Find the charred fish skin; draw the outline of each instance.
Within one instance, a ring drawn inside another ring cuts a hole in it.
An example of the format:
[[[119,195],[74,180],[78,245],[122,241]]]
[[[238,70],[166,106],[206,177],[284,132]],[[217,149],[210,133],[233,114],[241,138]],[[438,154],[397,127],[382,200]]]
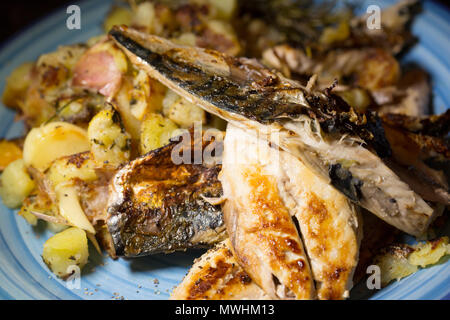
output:
[[[178,142],[173,142],[133,161],[118,171],[111,184],[107,212],[107,226],[112,238],[117,256],[132,257],[192,248],[209,247],[222,240],[226,237],[222,213],[220,205],[212,205],[204,198],[219,198],[222,194],[222,189],[217,177],[221,169],[220,165],[212,165],[208,167],[200,164],[174,164],[171,157],[171,153]],[[210,143],[203,141],[202,149],[207,147]]]
[[[199,68],[194,67],[177,58],[177,50],[171,50],[161,53],[151,50],[145,47],[138,42],[124,35],[121,29],[112,29],[109,34],[122,46],[151,65],[152,67],[172,81],[176,82],[179,86],[200,98],[205,100],[227,111],[242,115],[247,118],[259,121],[264,123],[269,122],[274,118],[275,107],[279,108],[283,108],[283,112],[278,111],[278,114],[288,114],[298,108],[295,104],[284,104],[274,105],[271,101],[270,96],[275,92],[271,91],[263,91],[263,96],[256,90],[247,90],[243,89],[243,83],[238,83],[226,76],[209,75]]]
[[[139,39],[139,33],[124,27],[116,27],[111,30],[109,34],[118,44],[141,59],[164,77],[192,95],[228,113],[232,113],[231,117],[236,117],[240,120],[250,119],[263,124],[271,124],[277,121],[281,122],[285,119],[295,119],[302,115],[307,115],[318,120],[323,130],[328,133],[355,134],[365,141],[382,158],[390,156],[390,147],[384,135],[383,128],[377,115],[373,113],[361,114],[356,112],[350,107],[338,96],[331,93],[331,88],[319,94],[308,93],[299,84],[281,78],[281,75],[270,72],[255,60],[229,57],[213,51],[204,51],[206,55],[213,56],[211,63],[223,64],[225,71],[220,74],[214,74],[207,71],[208,65],[203,68],[197,67],[185,60],[183,54],[187,53],[186,48],[174,47],[166,47],[162,50],[149,44],[145,47],[144,39]],[[292,100],[292,96],[297,96],[296,100]],[[153,37],[156,43],[159,38]]]

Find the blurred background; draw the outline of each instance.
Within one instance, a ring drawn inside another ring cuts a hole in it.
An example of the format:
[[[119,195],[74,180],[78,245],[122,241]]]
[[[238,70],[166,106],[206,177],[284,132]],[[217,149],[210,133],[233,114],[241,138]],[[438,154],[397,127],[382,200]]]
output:
[[[57,0],[35,1],[37,0],[19,0],[9,1],[2,0],[0,6],[0,43],[7,39],[15,33],[35,22],[41,18],[47,15],[56,9],[67,7],[68,5],[77,3],[77,1]],[[446,0],[431,0],[438,2],[450,9],[450,1]],[[373,4],[377,4],[375,0]],[[426,1],[432,1],[430,0],[423,0]]]

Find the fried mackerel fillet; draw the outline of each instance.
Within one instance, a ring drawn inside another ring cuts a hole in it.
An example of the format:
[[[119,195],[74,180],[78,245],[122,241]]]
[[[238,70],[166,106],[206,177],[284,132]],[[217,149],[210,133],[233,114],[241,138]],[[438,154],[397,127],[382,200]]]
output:
[[[224,144],[224,154],[220,178],[226,200],[223,210],[229,236],[238,260],[249,275],[272,298],[300,298],[339,299],[348,297],[354,270],[357,264],[361,232],[360,219],[356,210],[349,200],[326,182],[312,172],[295,157],[288,153],[275,147],[270,147],[265,139],[260,139],[245,130],[233,126],[229,124]],[[316,293],[310,287],[309,276]]]
[[[182,155],[187,154],[192,160],[197,149],[202,155],[205,148],[210,147],[219,142],[214,140],[207,141],[200,135],[199,139],[191,139],[186,143],[182,141],[174,141],[159,149],[154,150],[143,156],[131,162],[119,170],[110,184],[110,188],[107,209],[107,224],[117,256],[133,257],[162,252],[169,252],[196,247],[209,247],[225,239],[226,235],[221,208],[208,202],[208,198],[218,198],[222,196],[222,190],[221,185],[217,177],[221,167],[214,163],[207,165],[204,161],[202,164],[188,163],[175,164],[173,157],[174,153]]]
[[[279,139],[272,142],[297,157],[308,167],[353,201],[404,232],[414,235],[420,235],[426,230],[436,211],[394,171],[395,166],[388,166],[385,161],[392,160],[392,151],[379,117],[373,112],[357,112],[332,91],[332,87],[322,91],[313,91],[266,69],[254,60],[230,57],[215,51],[176,45],[167,40],[122,27],[114,27],[109,34],[126,53],[134,64],[142,68],[152,76],[193,103],[239,127],[253,130],[270,138],[272,132],[277,132]]]
[[[198,259],[196,259],[188,274],[184,278],[182,282],[175,288],[171,295],[170,299],[175,300],[255,300],[265,300],[270,298],[264,292],[248,275],[238,263],[233,254],[229,238],[208,251]]]

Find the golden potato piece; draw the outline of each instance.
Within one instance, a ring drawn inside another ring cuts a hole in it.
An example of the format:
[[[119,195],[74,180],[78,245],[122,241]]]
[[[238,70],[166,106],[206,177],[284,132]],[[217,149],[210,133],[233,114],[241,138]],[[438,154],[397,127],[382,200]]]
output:
[[[409,263],[407,258],[413,249],[411,247],[404,245],[394,245],[387,248],[379,255],[375,258],[374,263],[379,266],[381,273],[381,286],[384,287],[385,286],[394,280],[399,280],[414,273],[418,271],[418,267]]]
[[[220,19],[229,20],[232,18],[236,10],[237,6],[237,1],[235,0],[229,0],[225,1],[221,0],[209,0],[208,2],[211,4],[216,11],[216,17]]]
[[[0,140],[0,171],[4,170],[10,163],[18,159],[22,158],[22,151],[19,146],[15,143],[10,141],[4,140]]]
[[[174,92],[169,90],[164,98],[163,103],[163,114],[171,120],[178,125],[183,128],[188,128],[192,126],[196,122],[206,123],[206,115],[204,110],[192,103],[181,97]]]
[[[84,153],[78,154],[70,156],[62,157],[54,161],[46,173],[48,180],[50,181],[54,188],[59,185],[70,182],[75,179],[78,179],[87,182],[93,182],[98,178],[95,170],[96,166],[92,156],[88,151]]]
[[[2,199],[4,204],[8,207],[12,208],[16,208],[20,206],[25,199],[31,192],[35,188],[35,184],[27,172],[23,159],[18,159],[9,164],[4,171],[0,178],[0,195]]]
[[[177,125],[169,119],[164,117],[159,114],[151,114],[147,116],[147,119],[142,123],[141,130],[141,135],[140,144],[141,154],[144,154],[150,151],[161,147],[169,142],[169,140],[177,129]]]
[[[80,268],[80,270],[85,266],[88,261],[88,243],[85,231],[75,227],[71,227],[53,236],[45,242],[42,256],[44,261],[51,271],[59,277],[64,279],[71,275],[74,271],[74,266]]]
[[[32,129],[28,134],[24,143],[23,154],[23,158],[26,166],[31,166],[43,172],[47,169],[54,160],[63,156],[74,154],[90,150],[89,141],[85,130],[72,124],[64,122],[53,122],[41,127]]]
[[[105,32],[107,32],[115,25],[129,25],[131,21],[132,17],[132,14],[130,10],[124,7],[117,7],[117,6],[112,8],[104,22],[104,28]]]
[[[438,263],[441,258],[450,253],[449,237],[443,237],[435,240],[417,244],[418,245],[414,246],[415,251],[411,253],[408,259],[410,263],[417,266],[424,267]]]
[[[31,81],[30,77],[30,73],[32,68],[34,64],[30,62],[26,62],[15,69],[7,79],[5,89],[3,93],[3,103],[7,106],[14,108],[19,106],[20,101],[23,101],[25,93]]]
[[[93,155],[96,163],[100,166],[106,163],[113,166],[117,166],[129,160],[130,156],[130,150],[131,136],[121,127],[119,115],[115,110],[102,110],[90,121],[88,129],[88,134],[91,152]]]

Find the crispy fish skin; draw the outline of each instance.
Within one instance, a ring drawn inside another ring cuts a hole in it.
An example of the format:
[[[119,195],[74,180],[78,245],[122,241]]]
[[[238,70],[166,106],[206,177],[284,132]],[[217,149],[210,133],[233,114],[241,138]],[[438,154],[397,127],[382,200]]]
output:
[[[406,233],[418,236],[423,233],[434,218],[434,210],[382,161],[393,154],[385,135],[381,120],[375,113],[357,113],[329,89],[322,92],[310,92],[293,81],[271,72],[252,60],[232,58],[218,52],[196,48],[178,46],[167,40],[122,27],[112,28],[110,35],[127,54],[134,63],[142,68],[152,76],[190,101],[197,104],[206,110],[223,118],[234,125],[259,131],[279,131],[280,135],[279,146],[297,157],[310,168],[355,202]]]
[[[316,299],[314,280],[301,238],[282,195],[277,177],[278,166],[277,153],[264,148],[260,143],[267,145],[267,140],[260,141],[243,130],[228,128],[224,144],[225,148],[223,157],[222,170],[220,176],[226,201],[223,207],[225,222],[237,260],[254,281],[260,286],[271,299]]]
[[[175,164],[171,156],[174,149],[179,143],[174,141],[131,162],[118,171],[110,185],[110,190],[107,211],[107,225],[115,246],[116,256],[134,257],[163,252],[168,252],[195,247],[208,247],[226,238],[222,212],[220,206],[210,204],[205,198],[219,198],[222,194],[222,189],[217,177],[221,169],[220,165],[186,164]],[[187,152],[194,153],[197,147],[201,151],[212,143],[202,139],[199,144],[191,140],[192,149]],[[179,150],[183,153],[183,146]]]
[[[254,259],[245,264],[245,257],[250,256],[247,252],[258,251],[254,247],[261,246],[261,242],[256,244],[251,241],[252,233],[260,230],[252,228],[259,217],[259,223],[265,226],[260,229],[283,233],[288,229],[281,225],[282,217],[278,215],[273,199],[277,200],[298,225],[306,252],[310,263],[318,299],[342,299],[348,297],[352,284],[352,277],[358,261],[359,246],[362,232],[359,214],[347,198],[310,170],[295,157],[285,151],[270,147],[265,139],[259,139],[245,130],[228,125],[224,146],[223,170],[220,175],[224,190],[224,195],[227,199],[224,208],[224,212],[228,233],[232,240],[237,257],[244,256],[243,268],[253,277],[254,272],[248,271],[254,268]],[[275,181],[276,189],[273,194],[258,196],[264,189],[266,181]],[[256,202],[262,209],[249,212],[247,208],[251,208],[252,201]],[[251,174],[255,167],[260,171],[255,179]],[[264,222],[271,214],[275,217],[267,223]],[[247,183],[249,187],[242,187]],[[257,200],[252,200],[254,196]]]
[[[137,66],[141,67],[151,75],[176,92],[212,113],[222,117],[229,121],[238,121],[254,127],[271,124],[277,128],[284,121],[306,115],[313,117],[320,122],[322,130],[357,135],[373,148],[381,157],[390,156],[390,147],[384,136],[380,120],[373,114],[358,114],[345,103],[339,96],[330,94],[330,89],[315,95],[311,94],[298,83],[285,78],[266,69],[257,60],[230,57],[216,51],[176,45],[165,39],[141,33],[123,26],[114,28],[110,32],[111,36]]]
[[[270,299],[264,292],[247,274],[238,263],[233,254],[229,239],[227,239],[217,245],[208,251],[198,259],[196,259],[188,274],[184,278],[182,282],[175,288],[170,297],[171,300],[265,300]]]

